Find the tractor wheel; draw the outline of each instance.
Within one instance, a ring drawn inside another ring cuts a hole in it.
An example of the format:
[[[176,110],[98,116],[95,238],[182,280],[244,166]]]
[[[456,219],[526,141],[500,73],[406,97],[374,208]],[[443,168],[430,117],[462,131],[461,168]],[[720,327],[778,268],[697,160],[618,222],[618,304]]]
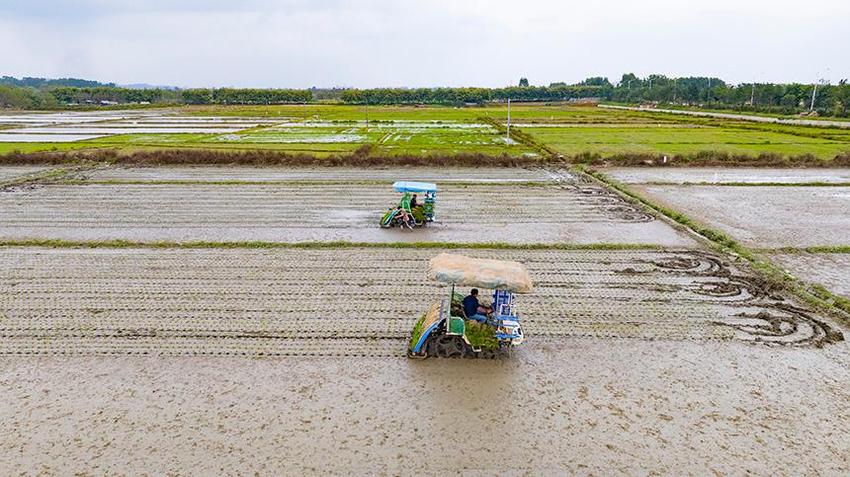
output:
[[[455,358],[470,357],[474,356],[474,353],[461,336],[452,336],[442,335],[433,340],[429,345],[428,352],[429,356],[444,358]]]

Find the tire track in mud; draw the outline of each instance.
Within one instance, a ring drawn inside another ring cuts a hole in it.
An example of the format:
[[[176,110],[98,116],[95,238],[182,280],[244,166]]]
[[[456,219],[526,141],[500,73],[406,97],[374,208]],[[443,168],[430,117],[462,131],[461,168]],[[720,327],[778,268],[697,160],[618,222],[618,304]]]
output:
[[[271,356],[308,355],[337,356],[402,356],[413,323],[430,304],[446,294],[447,288],[425,281],[426,262],[438,250],[354,248],[330,249],[219,250],[215,249],[56,249],[0,248],[0,354],[190,354]],[[662,251],[470,250],[460,252],[475,256],[519,260],[527,264],[537,285],[535,291],[518,299],[529,344],[572,337],[684,340],[739,340],[770,345],[819,346],[841,339],[841,333],[825,320],[768,289],[752,276],[711,253],[685,250]]]

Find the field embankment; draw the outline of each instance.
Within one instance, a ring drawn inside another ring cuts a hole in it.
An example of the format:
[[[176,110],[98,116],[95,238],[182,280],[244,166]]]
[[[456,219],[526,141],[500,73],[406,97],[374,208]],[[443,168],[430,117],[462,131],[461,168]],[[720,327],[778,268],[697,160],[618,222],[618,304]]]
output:
[[[372,146],[364,146],[351,153],[342,153],[325,156],[268,150],[225,151],[202,149],[158,149],[131,151],[108,149],[22,153],[16,152],[0,155],[0,166],[48,165],[63,165],[93,162],[132,166],[201,165],[288,166],[323,166],[380,167],[384,166],[471,167],[549,167],[576,164],[603,167],[755,167],[788,168],[850,168],[850,152],[839,154],[829,161],[809,154],[790,156],[768,153],[752,155],[705,151],[691,154],[673,155],[626,153],[608,155],[589,153],[561,156],[534,157],[530,156],[495,155],[479,153],[431,154],[424,155],[410,154],[391,155],[376,153]]]

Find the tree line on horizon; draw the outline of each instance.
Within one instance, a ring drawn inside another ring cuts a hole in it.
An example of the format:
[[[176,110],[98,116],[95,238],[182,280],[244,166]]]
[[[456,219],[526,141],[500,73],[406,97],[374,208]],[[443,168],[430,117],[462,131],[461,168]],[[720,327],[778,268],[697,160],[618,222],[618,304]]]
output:
[[[363,105],[415,104],[478,105],[510,100],[520,102],[544,102],[592,100],[626,103],[649,103],[664,105],[683,105],[735,110],[793,114],[810,109],[814,84],[745,83],[733,85],[715,77],[692,77],[672,78],[657,74],[641,78],[627,72],[615,84],[605,77],[590,77],[576,84],[552,83],[547,86],[531,86],[526,78],[521,79],[518,86],[497,88],[459,87],[416,88],[377,88],[365,89],[343,88],[279,89],[244,88],[194,88],[188,89],[119,87],[113,84],[69,78],[59,79],[0,77],[0,107],[23,109],[55,109],[70,106],[126,104],[191,105],[250,105],[297,104],[324,101]],[[836,85],[825,84],[817,85],[814,108],[820,115],[847,116],[850,103],[850,84],[844,79]]]

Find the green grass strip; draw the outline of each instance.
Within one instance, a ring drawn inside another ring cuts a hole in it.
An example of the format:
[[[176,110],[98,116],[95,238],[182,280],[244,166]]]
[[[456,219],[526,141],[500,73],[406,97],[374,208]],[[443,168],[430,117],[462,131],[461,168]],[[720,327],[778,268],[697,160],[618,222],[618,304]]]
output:
[[[16,177],[10,179],[5,181],[0,181],[0,188],[10,188],[32,183],[56,180],[60,180],[67,175],[70,171],[65,168],[51,168],[44,171],[37,172]]]
[[[785,247],[775,248],[755,249],[760,253],[770,254],[772,253],[785,254],[812,253],[813,254],[831,254],[829,253],[839,254],[850,253],[850,245],[844,245],[842,246],[813,246],[800,248],[798,247]]]
[[[393,242],[389,243],[336,241],[322,242],[291,242],[242,241],[232,242],[193,241],[184,242],[156,241],[149,242],[120,240],[88,241],[49,240],[31,239],[27,240],[0,240],[0,247],[38,247],[61,248],[116,248],[181,249],[326,249],[349,248],[384,248],[407,249],[477,249],[500,250],[661,250],[665,247],[652,244],[618,243],[570,244],[514,244],[502,242],[470,243],[412,242]]]
[[[821,300],[831,304],[836,307],[849,313],[850,313],[850,300],[842,296],[834,294],[822,286],[815,284],[811,286],[813,294]]]

